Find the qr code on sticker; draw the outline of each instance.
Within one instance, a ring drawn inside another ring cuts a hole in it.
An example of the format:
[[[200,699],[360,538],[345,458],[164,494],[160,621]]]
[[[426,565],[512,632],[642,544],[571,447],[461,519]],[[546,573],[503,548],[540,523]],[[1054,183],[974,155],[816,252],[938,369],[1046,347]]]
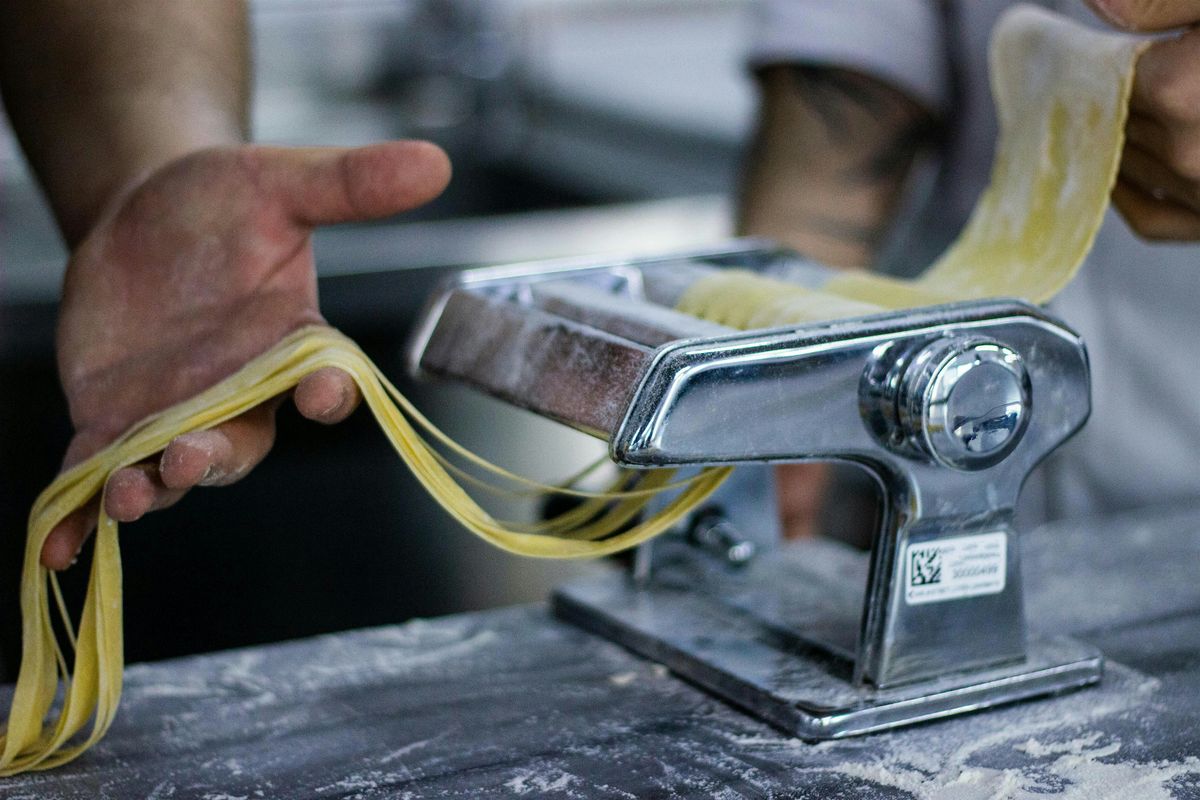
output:
[[[940,548],[925,548],[909,550],[910,564],[910,586],[922,586],[940,583],[942,578],[942,553]]]

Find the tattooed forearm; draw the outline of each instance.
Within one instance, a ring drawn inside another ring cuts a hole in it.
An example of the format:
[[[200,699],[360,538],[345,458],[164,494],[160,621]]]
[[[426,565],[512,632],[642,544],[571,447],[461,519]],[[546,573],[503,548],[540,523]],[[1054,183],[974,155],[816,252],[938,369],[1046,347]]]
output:
[[[909,171],[919,151],[934,144],[938,132],[931,115],[899,91],[875,79],[846,70],[806,65],[771,67],[760,74],[763,105],[745,176],[739,223],[742,233],[768,236],[788,244],[817,259],[838,266],[867,266],[888,228]]]
[[[855,72],[820,65],[798,64],[780,68],[789,74],[795,90],[803,99],[824,121],[831,130],[843,129],[850,123],[849,112],[857,108],[873,115],[884,115],[890,113],[894,105],[896,92],[878,81]]]

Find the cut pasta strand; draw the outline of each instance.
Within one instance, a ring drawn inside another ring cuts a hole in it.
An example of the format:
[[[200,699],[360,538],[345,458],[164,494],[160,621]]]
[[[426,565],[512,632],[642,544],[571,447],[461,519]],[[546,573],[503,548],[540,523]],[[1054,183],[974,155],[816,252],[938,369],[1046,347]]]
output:
[[[109,474],[160,452],[177,434],[216,426],[294,387],[305,376],[326,366],[342,369],[354,379],[390,443],[431,496],[465,527],[501,549],[526,556],[548,558],[585,558],[609,554],[641,543],[672,526],[717,488],[729,470],[709,469],[690,479],[671,483],[671,471],[647,472],[631,480],[625,474],[612,492],[590,492],[540,483],[513,475],[458,446],[410,405],[351,340],[331,328],[311,327],[297,331],[231,377],[190,400],[143,421],[100,453],[60,476],[36,501],[31,514],[22,588],[25,647],[0,758],[0,774],[53,767],[75,757],[102,736],[112,720],[120,694],[122,669],[121,574],[116,522],[101,511],[85,603],[76,635],[54,577],[39,562],[42,545],[56,524],[102,490]],[[417,428],[483,470],[549,492],[584,498],[584,503],[557,518],[525,527],[499,521],[473,500],[447,468],[445,457],[433,450]],[[50,592],[75,651],[73,673],[69,671],[50,617]],[[651,499],[672,488],[680,493],[659,512],[633,525]],[[42,726],[59,692],[60,678],[64,687],[61,708],[49,732]],[[90,720],[91,728],[80,741],[73,742]]]

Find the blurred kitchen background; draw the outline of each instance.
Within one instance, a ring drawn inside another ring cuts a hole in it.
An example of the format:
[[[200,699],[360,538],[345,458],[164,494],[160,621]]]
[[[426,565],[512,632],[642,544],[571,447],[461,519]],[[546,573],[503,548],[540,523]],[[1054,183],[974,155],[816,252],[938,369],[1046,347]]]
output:
[[[732,193],[754,106],[753,86],[743,64],[748,22],[743,0],[259,0],[252,2],[256,55],[255,134],[261,142],[351,145],[404,136],[432,139],[450,151],[456,174],[447,194],[423,210],[385,223],[322,230],[316,245],[324,311],[332,323],[358,339],[389,376],[403,377],[402,349],[411,320],[434,281],[449,268],[575,254],[666,250],[710,243],[730,235]],[[196,491],[175,508],[123,529],[128,658],[143,660],[541,598],[577,566],[516,559],[479,542],[451,522],[418,488],[363,410],[336,429],[321,429],[281,411],[278,445],[265,464],[235,488]],[[54,308],[65,255],[53,224],[6,128],[0,134],[0,620],[0,654],[13,677],[20,632],[16,589],[28,506],[56,470],[70,431],[53,368]],[[560,477],[604,452],[599,443],[453,386],[402,381],[402,389],[460,442],[519,471],[543,478]],[[86,575],[82,563],[65,575],[68,594],[79,598]],[[535,513],[528,503],[507,510],[516,516]]]

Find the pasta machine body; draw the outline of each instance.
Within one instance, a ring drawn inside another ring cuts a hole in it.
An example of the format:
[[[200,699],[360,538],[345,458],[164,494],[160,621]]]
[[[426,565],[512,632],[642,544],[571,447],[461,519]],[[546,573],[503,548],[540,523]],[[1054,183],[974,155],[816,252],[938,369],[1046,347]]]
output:
[[[712,250],[651,258],[549,262],[462,271],[432,296],[413,338],[411,361],[417,372],[459,379],[501,399],[608,440],[613,462],[632,468],[693,467],[761,462],[846,461],[864,467],[880,486],[884,510],[869,555],[829,542],[756,541],[757,555],[744,543],[722,540],[721,522],[704,528],[709,546],[697,546],[697,536],[667,535],[641,548],[634,568],[561,586],[552,601],[559,616],[617,641],[800,737],[816,739],[854,735],[1084,686],[1101,678],[1103,660],[1097,650],[1069,638],[1033,635],[1026,627],[1014,509],[1023,484],[1035,466],[1084,425],[1091,405],[1087,354],[1080,337],[1039,308],[1017,300],[980,300],[752,331],[736,331],[673,310],[689,285],[718,269],[742,268],[818,290],[834,273],[766,242],[740,241]]]

